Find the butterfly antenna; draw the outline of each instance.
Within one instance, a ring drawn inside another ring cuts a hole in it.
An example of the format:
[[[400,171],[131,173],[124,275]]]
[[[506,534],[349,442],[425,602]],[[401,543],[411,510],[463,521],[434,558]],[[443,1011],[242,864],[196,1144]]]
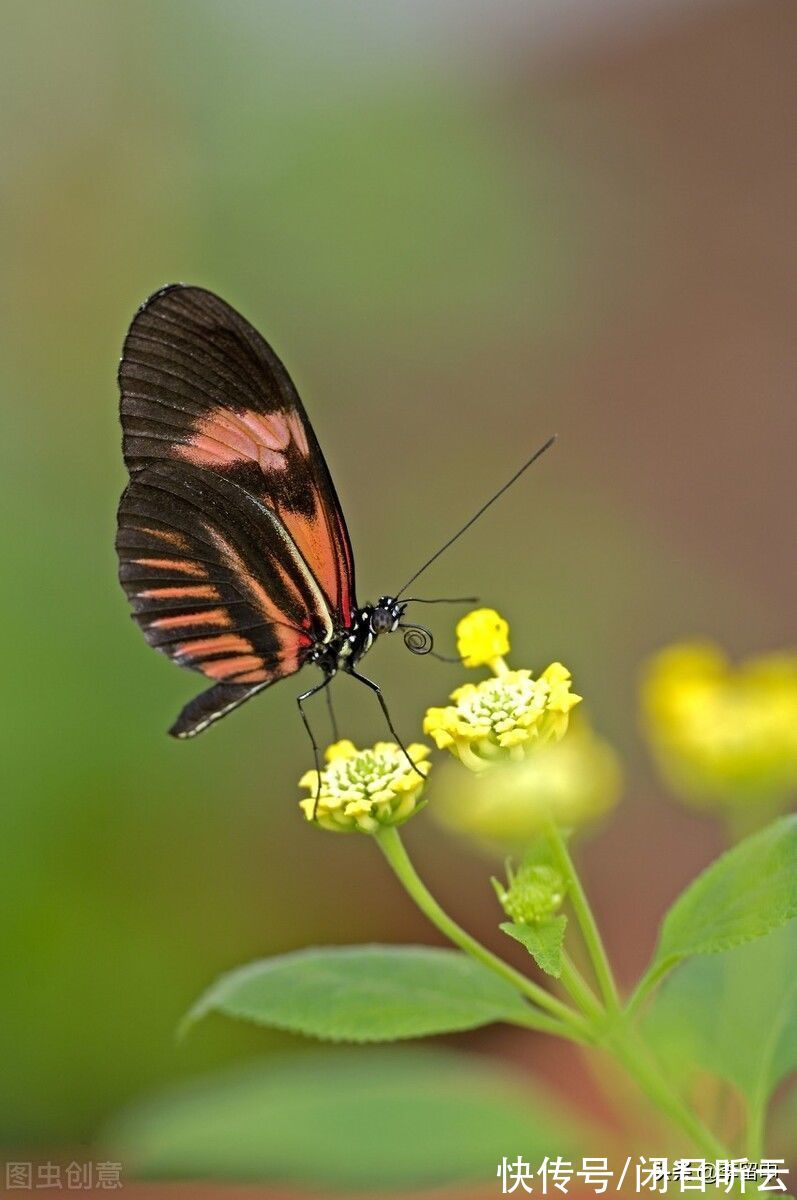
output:
[[[407,598],[406,603],[416,603],[437,604],[441,603],[450,604],[475,604],[479,602],[478,597],[472,596],[467,597],[445,598],[421,598],[415,597]]]
[[[447,541],[427,560],[403,586],[396,595],[397,600],[415,580],[422,574],[465,532],[472,526],[495,501],[512,486],[537,459],[552,446],[556,439],[556,434],[547,440],[509,480]]]

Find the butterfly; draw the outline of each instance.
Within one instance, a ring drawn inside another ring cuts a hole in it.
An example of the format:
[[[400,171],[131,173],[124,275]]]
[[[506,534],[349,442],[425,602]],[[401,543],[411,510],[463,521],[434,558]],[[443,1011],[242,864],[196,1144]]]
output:
[[[369,687],[376,695],[395,741],[401,746],[379,685],[356,670],[362,657],[380,635],[400,630],[415,653],[431,652],[432,636],[424,626],[406,622],[404,591],[553,441],[546,443],[497,494],[396,593],[360,607],[356,599],[354,559],[348,530],[330,472],[296,389],[278,356],[253,326],[216,294],[198,287],[174,284],[157,291],[136,313],[125,340],[118,373],[124,459],[131,478],[118,507],[117,547],[121,582],[147,642],[179,665],[203,674],[212,685],[185,706],[168,732],[179,739],[192,738],[263,690],[310,664],[320,669],[322,679],[296,698],[318,762],[318,749],[303,705],[343,670]]]

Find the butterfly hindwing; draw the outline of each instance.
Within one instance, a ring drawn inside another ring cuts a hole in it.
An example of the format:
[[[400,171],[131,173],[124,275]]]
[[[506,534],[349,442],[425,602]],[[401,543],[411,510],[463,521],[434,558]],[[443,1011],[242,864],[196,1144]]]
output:
[[[315,580],[273,514],[231,480],[188,465],[162,463],[137,473],[120,501],[117,542],[121,580],[133,608],[133,614],[150,644],[183,666],[198,670],[219,685],[214,703],[226,712],[259,689],[300,669],[308,647],[331,632],[332,619]],[[207,698],[197,713],[206,727]]]
[[[231,712],[260,691],[267,687],[269,683],[259,684],[217,684],[203,692],[185,705],[178,717],[169,730],[172,736],[182,739],[191,737],[203,731],[212,723]],[[281,676],[276,676],[270,682],[277,682]]]
[[[274,514],[313,575],[338,626],[347,627],[355,604],[352,552],[345,524],[329,471],[295,388],[280,360],[258,332],[223,300],[204,289],[174,285],[154,295],[135,316],[126,339],[119,373],[125,460],[133,478],[159,461],[183,464],[232,480]]]

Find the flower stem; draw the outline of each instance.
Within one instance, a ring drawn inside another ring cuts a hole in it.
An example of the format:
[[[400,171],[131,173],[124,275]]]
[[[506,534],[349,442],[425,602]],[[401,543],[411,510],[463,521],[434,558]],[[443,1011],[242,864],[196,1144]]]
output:
[[[639,1034],[631,1028],[628,1015],[622,1013],[616,982],[595,919],[576,869],[560,831],[552,820],[546,823],[546,834],[556,859],[568,882],[570,899],[581,929],[606,1006],[606,1013],[602,1012],[591,991],[567,955],[564,960],[562,981],[590,1020],[598,1042],[611,1054],[660,1112],[687,1134],[697,1147],[709,1158],[727,1157],[727,1151],[711,1131],[687,1105],[665,1077]]]
[[[612,1009],[605,1012],[583,977],[567,955],[563,959],[562,983],[580,1009],[578,1013],[526,977],[485,947],[454,921],[441,907],[417,875],[396,827],[383,827],[373,835],[393,871],[408,893],[428,919],[454,944],[508,982],[532,1002],[526,1018],[513,1022],[529,1028],[563,1037],[581,1044],[602,1046],[624,1069],[657,1109],[688,1136],[695,1145],[708,1159],[728,1158],[728,1150],[690,1109],[665,1077],[647,1047],[621,1011],[612,973],[593,917],[571,859],[558,832],[550,840],[570,883],[572,900],[601,986]]]
[[[553,820],[546,821],[546,835],[559,866],[567,880],[570,899],[575,913],[608,1011],[615,1014],[620,1012],[620,1001],[613,973],[593,914],[578,874],[561,833]]]
[[[567,953],[563,952],[562,960],[561,983],[564,988],[584,1015],[591,1021],[598,1021],[604,1016],[604,1011],[593,991]]]
[[[605,1047],[625,1069],[656,1108],[687,1134],[701,1152],[710,1160],[728,1158],[728,1150],[689,1107],[662,1074],[655,1060],[639,1037],[631,1032],[623,1022],[605,1040]]]
[[[764,1147],[765,1117],[766,1113],[765,1104],[761,1095],[756,1095],[750,1105],[748,1111],[747,1146],[748,1156],[751,1161],[756,1162],[761,1159]]]
[[[420,879],[408,855],[397,829],[387,826],[379,829],[374,837],[392,869],[410,896],[428,918],[451,942],[503,978],[535,1005],[551,1014],[556,1021],[530,1010],[528,1024],[532,1027],[582,1042],[590,1040],[588,1025],[579,1014],[491,952],[454,921],[441,907]]]

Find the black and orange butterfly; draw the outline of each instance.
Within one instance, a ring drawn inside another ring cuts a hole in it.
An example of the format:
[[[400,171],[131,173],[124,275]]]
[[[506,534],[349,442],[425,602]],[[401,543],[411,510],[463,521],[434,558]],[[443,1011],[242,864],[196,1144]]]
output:
[[[202,672],[213,685],[186,705],[169,732],[177,738],[191,738],[262,690],[311,663],[321,668],[322,680],[298,696],[299,709],[318,756],[303,704],[343,669],[375,692],[395,740],[400,744],[378,685],[357,672],[357,663],[380,634],[401,629],[410,648],[422,653],[432,650],[429,630],[403,621],[408,601],[399,599],[408,586],[550,445],[550,441],[394,595],[360,607],[356,601],[354,561],[347,528],[327,464],[291,379],[271,347],[247,321],[215,294],[195,286],[171,285],[155,293],[136,313],[125,340],[119,371],[124,458],[131,478],[119,504],[117,545],[121,581],[148,642],[180,665]]]

